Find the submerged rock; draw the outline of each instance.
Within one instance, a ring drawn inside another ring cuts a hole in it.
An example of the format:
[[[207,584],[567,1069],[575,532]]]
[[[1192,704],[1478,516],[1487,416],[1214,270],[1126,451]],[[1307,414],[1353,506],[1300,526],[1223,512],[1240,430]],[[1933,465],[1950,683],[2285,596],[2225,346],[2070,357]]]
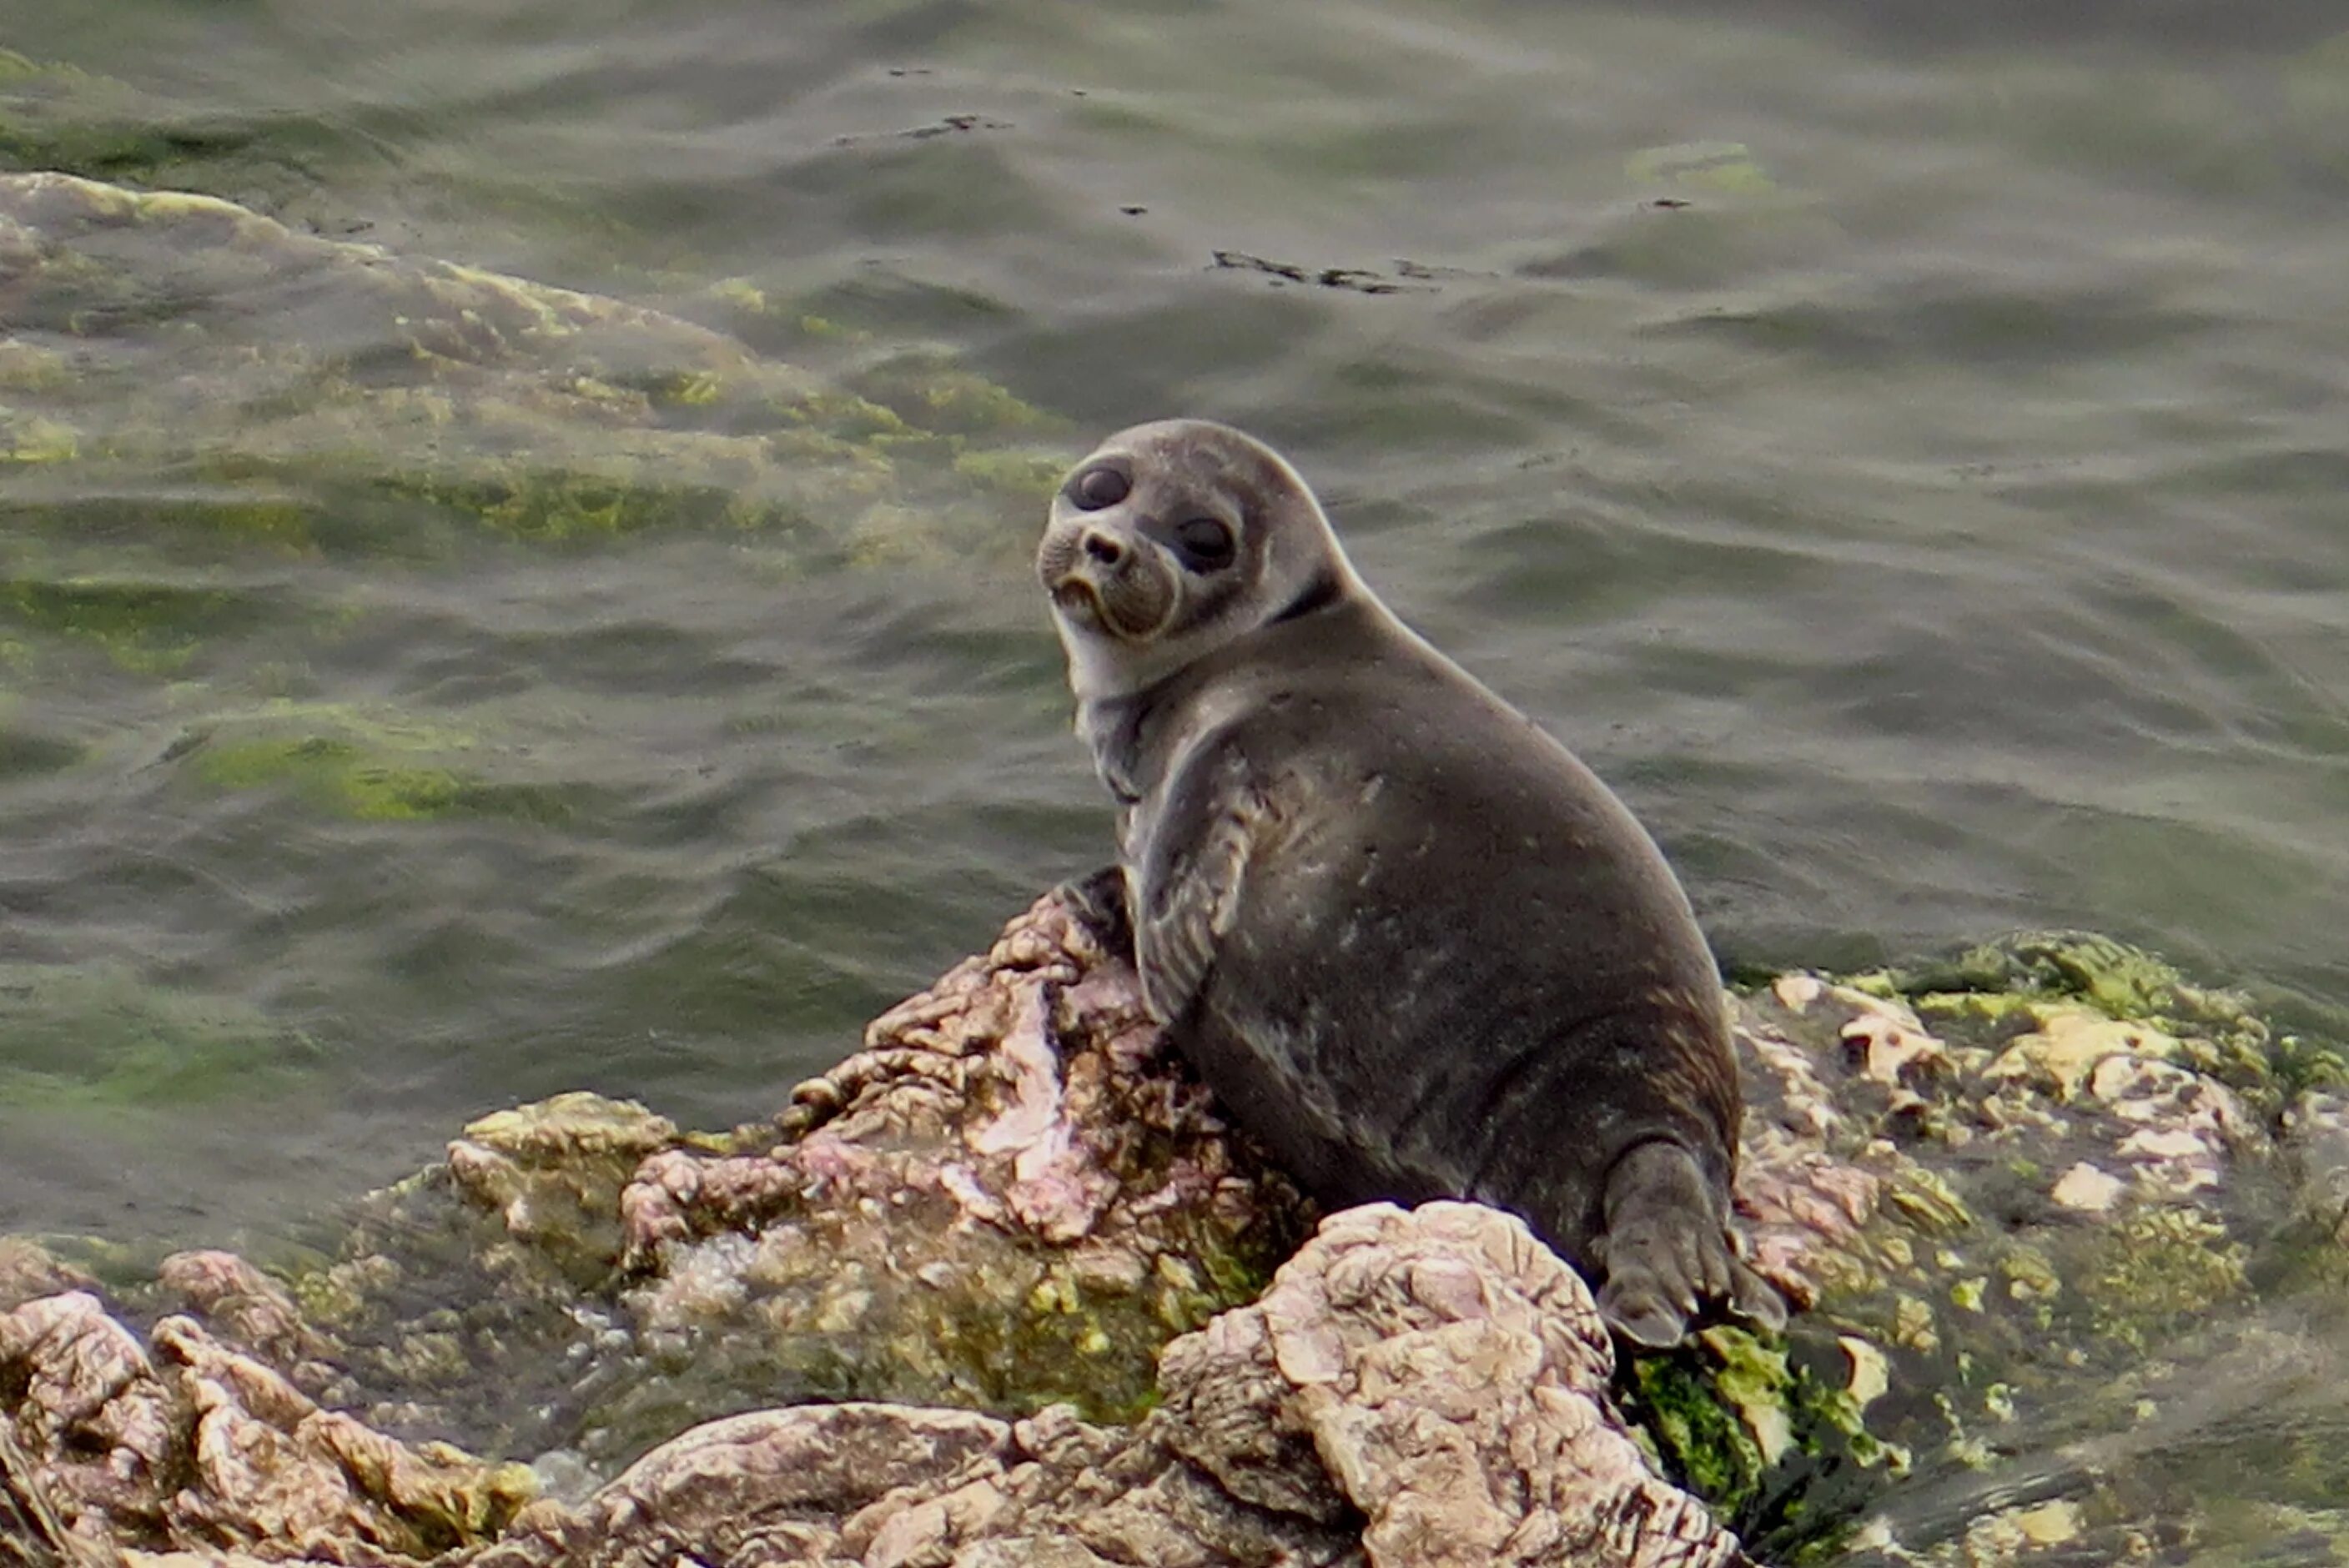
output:
[[[651,308],[304,232],[229,201],[39,172],[0,175],[0,268],[11,302],[0,345],[0,465],[179,476],[192,516],[285,552],[342,549],[375,523],[396,531],[402,554],[430,547],[418,525],[434,509],[520,538],[559,542],[688,526],[797,531],[811,559],[854,560],[907,537],[998,514],[1012,496],[1024,513],[1057,452],[1010,463],[1006,449],[1050,428],[1036,410],[950,366],[911,367],[891,402],[874,401],[804,368],[754,355],[736,338]]]
[[[1323,1222],[1229,1127],[1144,1013],[1133,971],[1050,896],[978,955],[870,1026],[863,1047],[763,1123],[689,1135],[645,1109],[576,1094],[481,1119],[450,1144],[446,1162],[367,1202],[341,1253],[267,1275],[225,1253],[181,1253],[109,1302],[66,1248],[0,1244],[0,1458],[8,1467],[0,1541],[61,1530],[130,1546],[376,1562],[630,1563],[679,1552],[703,1563],[1695,1563],[1835,1553],[1951,1563],[2110,1550],[2189,1526],[2173,1497],[2096,1463],[1951,1537],[1908,1542],[1868,1512],[1907,1484],[2000,1486],[2004,1426],[2057,1418],[2124,1452],[2216,1367],[2252,1381],[2295,1352],[2250,1309],[2262,1281],[2343,1275],[2340,1060],[2317,1041],[2278,1035],[2238,996],[2195,988],[2143,954],[2088,937],[2019,939],[1927,975],[1781,975],[1733,999],[1750,1106],[1737,1199],[1754,1262],[1803,1309],[1782,1338],[1715,1324],[1676,1351],[1616,1363],[1580,1282],[1510,1217],[1464,1204],[1353,1210]],[[533,1459],[531,1472],[472,1460],[437,1439]]]

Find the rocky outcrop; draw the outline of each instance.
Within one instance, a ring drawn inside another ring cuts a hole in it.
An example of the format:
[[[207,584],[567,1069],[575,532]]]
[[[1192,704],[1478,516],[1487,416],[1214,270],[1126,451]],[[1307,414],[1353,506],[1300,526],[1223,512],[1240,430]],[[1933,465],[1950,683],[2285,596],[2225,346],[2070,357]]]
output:
[[[639,1108],[575,1095],[482,1119],[429,1171],[367,1202],[341,1255],[270,1274],[224,1253],[183,1253],[112,1295],[70,1244],[0,1246],[0,1535],[26,1562],[72,1562],[86,1546],[357,1562],[956,1564],[1723,1563],[1854,1542],[1896,1560],[2002,1561],[2110,1549],[2184,1524],[2125,1468],[2084,1467],[2060,1491],[1975,1516],[1961,1538],[1908,1540],[1870,1513],[1913,1467],[1997,1477],[2002,1428],[2041,1409],[2095,1423],[2117,1445],[2210,1368],[2281,1353],[2250,1306],[2261,1280],[2339,1278],[2344,1158],[2337,1057],[2130,950],[2087,937],[2018,938],[1928,975],[1782,975],[1734,999],[1750,1106],[1738,1201],[1754,1262],[1803,1309],[1783,1338],[1713,1324],[1677,1352],[1616,1364],[1580,1282],[1509,1217],[1463,1204],[1351,1211],[1321,1222],[1229,1127],[1143,1014],[1133,974],[1055,896],[1014,920],[993,947],[872,1025],[860,1052],[798,1090],[773,1120],[693,1135]],[[531,1467],[468,1459],[447,1437]]]
[[[224,1348],[185,1317],[164,1319],[144,1346],[85,1293],[46,1298],[0,1318],[0,1374],[21,1385],[8,1474],[22,1535],[65,1559],[113,1547],[368,1563],[419,1561],[450,1546],[498,1537],[463,1555],[476,1568],[592,1568],[687,1558],[719,1568],[787,1561],[882,1568],[1040,1563],[1278,1565],[1358,1563],[1437,1568],[1578,1562],[1640,1568],[1718,1568],[1744,1559],[1701,1504],[1657,1478],[1609,1398],[1613,1352],[1583,1284],[1513,1218],[1468,1204],[1431,1204],[1411,1214],[1382,1205],[1338,1215],[1283,1268],[1262,1299],[1170,1344],[1162,1360],[1162,1406],[1133,1428],[1089,1426],[1063,1405],[1023,1419],[879,1403],[824,1404],[753,1412],[702,1425],[652,1451],[583,1503],[519,1505],[532,1491],[526,1471],[483,1465],[443,1446],[408,1447],[316,1406],[260,1362]]]
[[[1657,1480],[1607,1398],[1612,1351],[1582,1284],[1514,1219],[1471,1205],[1431,1204],[1410,1215],[1383,1205],[1338,1215],[1283,1269],[1263,1298],[1170,1344],[1162,1360],[1163,1405],[1133,1428],[1091,1427],[1060,1406],[1022,1420],[885,1405],[815,1406],[742,1416],[701,1428],[648,1455],[581,1507],[530,1510],[506,1541],[471,1560],[481,1568],[628,1564],[685,1553],[716,1566],[787,1561],[879,1568],[1150,1563],[1169,1568],[1359,1563],[1438,1568],[1567,1563],[1717,1565],[1741,1561],[1735,1543],[1693,1500]]]
[[[402,1445],[346,1414],[322,1408],[266,1364],[228,1349],[187,1316],[166,1317],[141,1341],[84,1291],[32,1300],[0,1317],[0,1389],[10,1390],[0,1456],[22,1557],[78,1563],[126,1547],[213,1552],[245,1550],[268,1558],[317,1555],[354,1563],[418,1561],[500,1529],[536,1490],[526,1469],[482,1463],[444,1444]]]

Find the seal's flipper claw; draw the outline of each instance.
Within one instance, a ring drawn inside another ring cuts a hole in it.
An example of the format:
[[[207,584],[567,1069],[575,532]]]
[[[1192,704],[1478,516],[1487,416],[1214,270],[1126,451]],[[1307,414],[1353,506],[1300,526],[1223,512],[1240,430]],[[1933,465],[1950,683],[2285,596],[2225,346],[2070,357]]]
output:
[[[1669,1291],[1656,1273],[1641,1267],[1610,1274],[1598,1297],[1601,1315],[1613,1332],[1647,1349],[1668,1349],[1679,1344],[1685,1333],[1689,1312],[1671,1304]]]
[[[1733,1312],[1758,1328],[1774,1334],[1785,1331],[1789,1315],[1785,1297],[1775,1286],[1743,1261],[1733,1259],[1733,1289],[1730,1299]]]
[[[1130,963],[1135,958],[1135,943],[1130,911],[1126,873],[1121,864],[1112,863],[1085,877],[1062,882],[1055,893],[1111,955]]]
[[[1609,1173],[1605,1198],[1606,1282],[1599,1295],[1599,1309],[1612,1328],[1638,1345],[1665,1349],[1680,1342],[1702,1302],[1724,1295],[1733,1262],[1705,1179],[1689,1152],[1674,1141],[1661,1140],[1639,1146],[1619,1161]]]

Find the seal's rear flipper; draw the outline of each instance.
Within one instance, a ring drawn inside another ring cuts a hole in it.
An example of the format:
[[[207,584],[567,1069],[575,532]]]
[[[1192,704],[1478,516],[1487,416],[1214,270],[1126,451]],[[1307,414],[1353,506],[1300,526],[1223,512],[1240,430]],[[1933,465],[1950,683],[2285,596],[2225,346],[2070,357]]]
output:
[[[1618,1161],[1609,1175],[1604,1204],[1605,1230],[1599,1252],[1607,1272],[1597,1303],[1612,1330],[1641,1346],[1661,1349],[1679,1344],[1702,1303],[1745,1299],[1744,1284],[1706,1181],[1691,1153],[1675,1142],[1661,1140],[1640,1145]],[[1757,1275],[1751,1280],[1775,1301],[1775,1295]]]

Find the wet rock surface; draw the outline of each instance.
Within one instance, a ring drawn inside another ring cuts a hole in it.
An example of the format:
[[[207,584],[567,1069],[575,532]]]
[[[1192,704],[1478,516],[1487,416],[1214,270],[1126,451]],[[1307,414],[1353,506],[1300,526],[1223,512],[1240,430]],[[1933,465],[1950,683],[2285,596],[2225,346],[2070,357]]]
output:
[[[1281,1272],[1264,1298],[1169,1345],[1162,1360],[1163,1406],[1127,1429],[1088,1426],[1061,1406],[1021,1420],[879,1405],[815,1406],[742,1416],[704,1427],[653,1452],[580,1508],[533,1510],[507,1541],[474,1560],[486,1568],[644,1562],[683,1548],[715,1564],[797,1561],[870,1564],[1286,1564],[1733,1563],[1740,1553],[1701,1505],[1655,1478],[1607,1398],[1612,1352],[1583,1285],[1513,1218],[1471,1205],[1432,1204],[1410,1214],[1381,1205],[1334,1216]]]
[[[247,1549],[266,1556],[321,1555],[357,1563],[417,1561],[501,1528],[536,1490],[526,1469],[481,1462],[444,1443],[400,1444],[344,1413],[323,1409],[267,1365],[228,1348],[184,1316],[164,1317],[141,1342],[88,1293],[73,1292],[32,1301],[0,1317],[0,1388],[12,1389],[1,1460],[22,1556],[74,1562],[112,1547],[170,1547],[198,1552]]]
[[[1351,1211],[1322,1221],[1229,1128],[1144,1014],[1133,974],[1055,894],[1012,922],[993,946],[872,1024],[860,1049],[764,1122],[695,1135],[641,1108],[577,1094],[481,1119],[432,1170],[362,1202],[339,1249],[262,1268],[224,1252],[178,1253],[140,1275],[67,1238],[0,1243],[0,1536],[33,1563],[77,1542],[346,1562],[717,1563],[1712,1563],[1841,1551],[1897,1561],[2002,1561],[2122,1547],[2186,1525],[2127,1467],[2095,1465],[1944,1540],[1905,1543],[1868,1516],[1895,1486],[1998,1488],[2005,1423],[2061,1418],[2123,1453],[2215,1367],[2276,1367],[2295,1344],[2252,1311],[2263,1281],[2342,1273],[2339,1059],[2131,950],[2085,936],[2017,938],[1929,975],[1782,975],[1734,997],[1750,1104],[1738,1200],[1754,1261],[1802,1310],[1784,1337],[1715,1323],[1675,1352],[1616,1362],[1580,1282],[1509,1217],[1465,1204]]]

